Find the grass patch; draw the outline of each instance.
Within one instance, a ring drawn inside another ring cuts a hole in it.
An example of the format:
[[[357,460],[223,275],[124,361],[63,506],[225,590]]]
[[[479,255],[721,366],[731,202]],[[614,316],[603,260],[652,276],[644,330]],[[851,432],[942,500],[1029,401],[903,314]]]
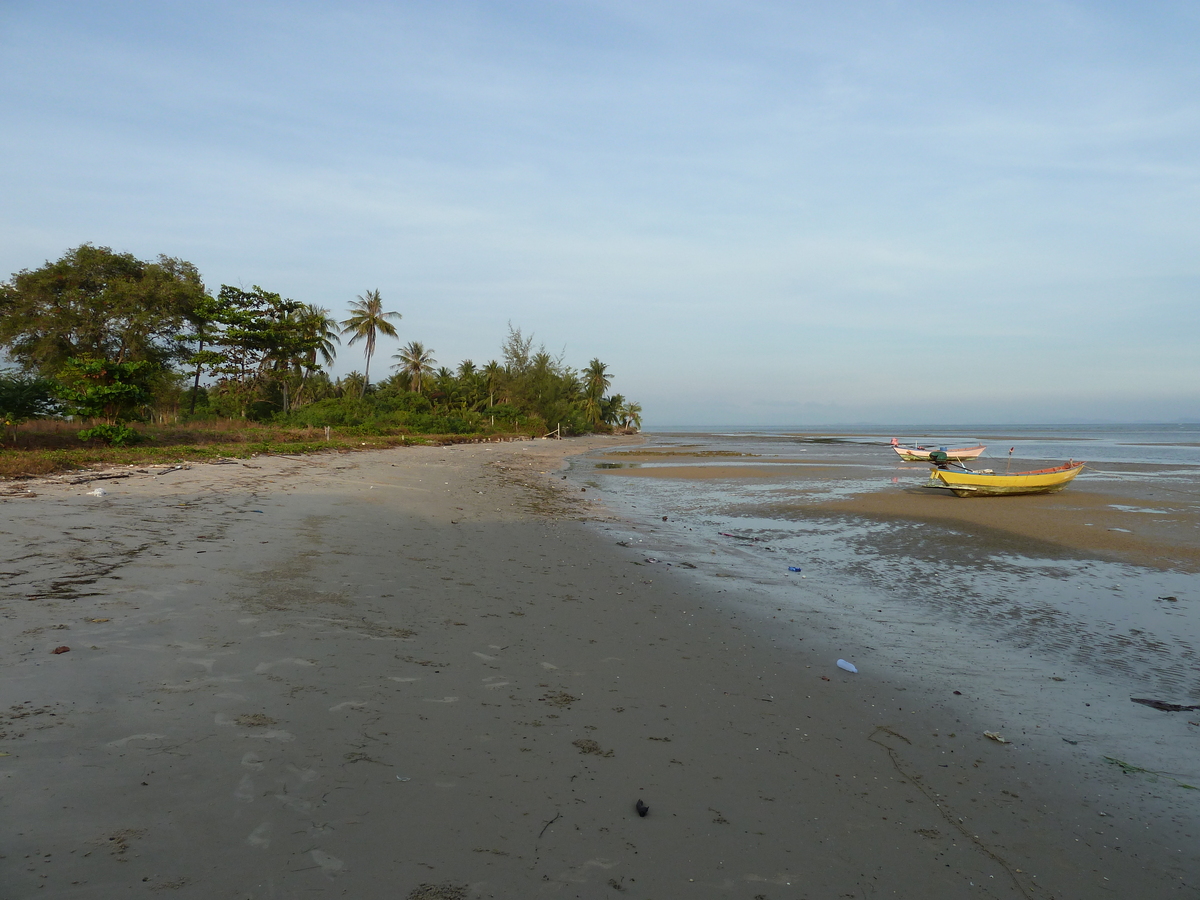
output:
[[[59,422],[33,422],[3,431],[3,444],[0,448],[0,479],[30,478],[101,467],[175,463],[232,458],[246,458],[257,455],[297,455],[379,449],[415,445],[435,445],[529,438],[528,434],[500,433],[455,434],[412,434],[402,433],[365,435],[332,430],[328,442],[322,429],[304,428],[288,429],[244,423],[206,423],[192,427],[136,425],[140,441],[127,447],[85,443],[78,438],[82,426]]]
[[[617,451],[607,453],[606,456],[643,457],[672,458],[677,457],[697,458],[728,457],[759,457],[759,454],[722,450],[694,451],[663,449],[665,450],[639,450]]]

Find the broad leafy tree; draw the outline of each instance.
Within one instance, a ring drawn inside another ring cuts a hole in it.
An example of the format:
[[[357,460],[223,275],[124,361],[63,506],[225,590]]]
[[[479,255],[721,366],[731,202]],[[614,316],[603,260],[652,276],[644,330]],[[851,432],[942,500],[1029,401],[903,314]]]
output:
[[[41,418],[53,414],[57,408],[55,397],[55,383],[47,379],[15,373],[0,373],[0,424],[11,426],[32,419]]]
[[[222,284],[221,291],[209,311],[209,328],[205,335],[217,360],[208,370],[220,379],[216,392],[231,399],[240,415],[245,416],[252,402],[261,400],[266,389],[277,390],[281,400],[276,406],[286,412],[289,406],[290,374],[316,355],[327,340],[311,316],[304,313],[305,305],[255,285],[250,291]]]
[[[141,361],[161,371],[187,353],[182,337],[188,332],[188,317],[205,296],[204,286],[194,265],[183,260],[162,256],[152,263],[106,248],[84,244],[36,270],[22,270],[0,287],[0,342],[9,357],[27,371],[54,379],[72,358],[105,361],[118,365]]]
[[[71,414],[87,419],[102,419],[112,425],[138,416],[138,408],[148,403],[152,396],[152,386],[157,370],[153,363],[143,360],[119,363],[88,356],[67,359],[60,368],[56,394]]]

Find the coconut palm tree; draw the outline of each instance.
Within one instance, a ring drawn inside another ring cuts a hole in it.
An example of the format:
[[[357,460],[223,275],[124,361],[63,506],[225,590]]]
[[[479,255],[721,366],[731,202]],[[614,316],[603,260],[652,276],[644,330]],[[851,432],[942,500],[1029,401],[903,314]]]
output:
[[[425,377],[433,372],[433,367],[436,362],[432,355],[433,349],[424,347],[421,342],[413,341],[392,357],[399,362],[393,367],[398,369],[409,378],[410,390],[421,394]]]
[[[361,396],[365,396],[365,392],[369,384],[369,368],[371,359],[375,351],[377,333],[393,338],[397,336],[397,330],[387,319],[399,319],[403,316],[397,312],[383,310],[382,299],[378,290],[369,290],[349,305],[351,316],[340,323],[342,334],[350,333],[353,335],[347,345],[351,346],[361,339],[365,342],[366,365]]]
[[[309,352],[309,361],[305,363],[310,368],[315,368],[318,354],[325,365],[332,365],[336,355],[334,344],[341,344],[338,328],[338,322],[330,316],[328,309],[310,304],[304,304],[296,311],[296,318],[307,335],[315,339],[315,347]]]
[[[584,402],[584,410],[594,425],[599,423],[602,419],[602,410],[601,405],[604,392],[611,384],[611,377],[605,364],[595,357],[583,372],[585,393]]]
[[[359,373],[355,370],[340,378],[335,384],[335,389],[340,397],[347,397],[357,393],[361,398],[363,394],[363,387],[365,380],[363,373]]]
[[[609,397],[602,398],[599,405],[600,409],[600,421],[610,425],[617,425],[620,420],[620,412],[627,402],[625,397],[620,394],[615,394]]]
[[[488,393],[488,406],[494,406],[496,399],[496,392],[503,383],[504,373],[504,369],[497,360],[491,360],[481,369]]]
[[[337,331],[338,322],[329,315],[330,310],[310,304],[303,304],[291,314],[308,345],[308,349],[298,364],[302,375],[296,398],[298,404],[312,374],[319,370],[318,357],[328,366],[332,364],[336,355],[334,344],[340,344],[340,338]]]
[[[635,430],[640,430],[642,422],[641,418],[642,408],[639,403],[631,402],[627,402],[621,408],[619,412],[623,428],[632,428]]]

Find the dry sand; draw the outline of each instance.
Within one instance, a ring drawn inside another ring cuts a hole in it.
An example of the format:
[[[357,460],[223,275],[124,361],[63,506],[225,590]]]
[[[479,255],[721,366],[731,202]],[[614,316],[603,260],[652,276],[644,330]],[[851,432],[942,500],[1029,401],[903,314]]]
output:
[[[37,484],[33,496],[0,498],[3,670],[0,686],[1,897],[386,898],[632,897],[637,898],[1061,898],[1197,896],[1197,841],[1187,820],[1152,820],[1148,805],[1104,806],[1124,776],[1114,767],[1049,768],[1019,740],[1006,745],[984,737],[967,698],[845,672],[831,665],[830,648],[780,638],[770,622],[733,613],[714,589],[645,565],[577,520],[597,512],[555,474],[565,456],[618,440],[598,439],[432,448],[207,464],[86,484]]]

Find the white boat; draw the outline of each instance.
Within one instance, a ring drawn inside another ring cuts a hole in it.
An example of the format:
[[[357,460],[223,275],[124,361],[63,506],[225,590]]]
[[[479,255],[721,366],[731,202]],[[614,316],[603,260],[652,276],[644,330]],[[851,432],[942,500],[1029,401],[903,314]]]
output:
[[[979,445],[974,447],[951,449],[939,447],[930,448],[918,445],[912,447],[900,445],[898,439],[893,438],[891,442],[892,448],[904,461],[930,461],[930,453],[937,451],[945,452],[947,458],[953,460],[977,459],[986,449],[986,445]]]

